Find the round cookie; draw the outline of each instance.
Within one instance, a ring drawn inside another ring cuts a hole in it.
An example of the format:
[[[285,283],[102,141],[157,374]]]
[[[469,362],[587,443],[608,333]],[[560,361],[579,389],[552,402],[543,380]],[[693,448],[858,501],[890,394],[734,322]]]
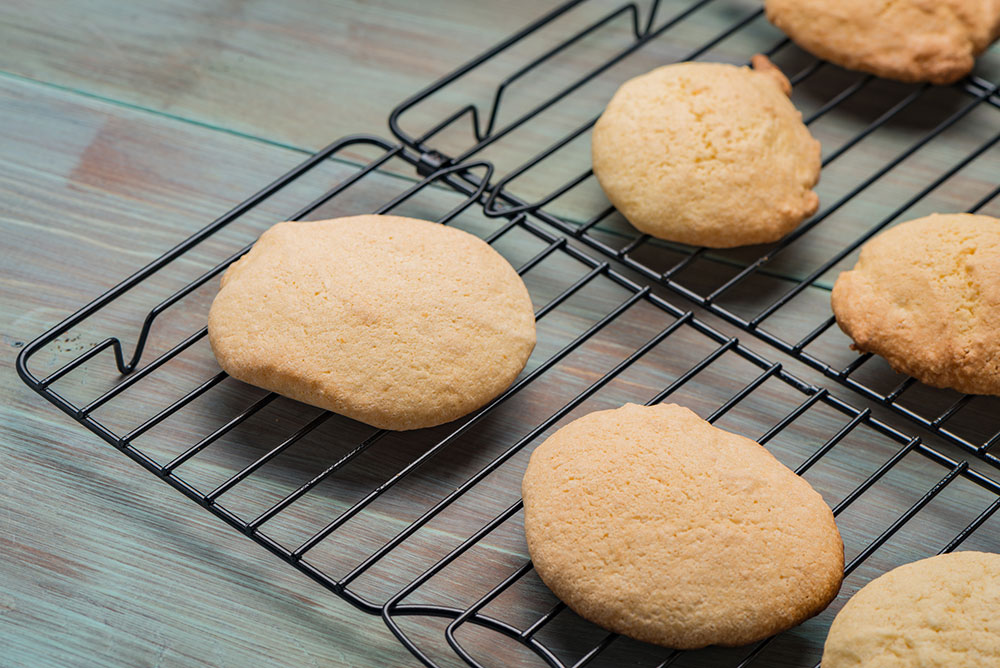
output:
[[[687,62],[661,67],[622,84],[592,129],[592,169],[609,200],[634,227],[657,238],[694,245],[724,248],[779,240],[817,210],[819,197],[810,189],[817,183],[821,167],[819,142],[812,137],[788,97],[790,82],[763,56],[754,57],[754,69],[724,64]]]
[[[220,367],[237,379],[378,427],[395,430],[415,429],[448,422],[477,409],[506,389],[524,367],[536,341],[532,303],[524,284],[507,261],[483,241],[463,231],[430,222],[393,216],[365,215],[332,220],[278,223],[262,235],[250,251],[226,270],[209,314],[208,334]]]
[[[971,71],[976,57],[1000,36],[1000,0],[765,0],[767,18],[801,47],[819,57],[844,67],[907,82],[927,81],[939,84],[952,83]]]
[[[826,641],[822,661],[822,668],[981,668],[1000,665],[1000,555],[977,552],[960,552],[937,556],[901,566],[870,582],[851,598],[835,618]]]
[[[575,612],[596,624],[634,638],[675,648],[692,649],[714,644],[734,646],[750,643],[791,627],[822,611],[838,592],[843,572],[843,546],[832,513],[819,494],[756,442],[710,425],[686,408],[675,405],[627,406],[591,413],[559,429],[532,453],[522,484],[526,540],[536,571],[547,586]]]
[[[967,393],[1000,395],[1000,266],[1000,220],[988,216],[965,214],[934,215],[902,223],[876,236],[862,247],[858,263],[852,270],[841,273],[833,288],[831,304],[839,326],[853,341],[855,350],[882,355],[897,372],[908,374],[928,385],[955,389]]]

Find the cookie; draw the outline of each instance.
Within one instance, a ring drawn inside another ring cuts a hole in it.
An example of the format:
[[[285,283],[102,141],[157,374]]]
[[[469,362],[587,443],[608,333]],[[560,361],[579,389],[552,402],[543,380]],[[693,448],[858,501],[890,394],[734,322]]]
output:
[[[754,57],[754,69],[724,64],[687,62],[661,67],[622,84],[592,129],[592,169],[609,200],[634,227],[654,237],[694,245],[722,248],[778,241],[816,211],[819,197],[810,189],[817,183],[821,167],[819,142],[812,137],[788,97],[790,82],[763,56]]]
[[[839,274],[830,299],[839,327],[854,340],[854,349],[883,356],[897,372],[908,374],[926,384],[967,393],[1000,395],[1000,272],[1000,220],[988,216],[964,214],[934,215],[902,223],[876,236],[862,247],[858,262],[852,270]]]
[[[850,599],[835,618],[826,641],[822,661],[822,668],[983,668],[1000,665],[1000,555],[978,552],[958,552],[933,557],[898,567],[867,584]]]
[[[765,0],[767,18],[801,47],[819,57],[844,67],[907,82],[926,81],[941,84],[954,82],[970,72],[977,57],[1000,35],[1000,0]]]
[[[221,367],[234,378],[384,429],[406,430],[446,423],[481,407],[508,387],[523,368],[535,344],[534,314],[526,287],[512,266],[486,243],[466,232],[434,223],[393,216],[367,215],[311,222],[282,222],[265,232],[251,250],[226,271],[209,313],[208,331],[212,349]]]
[[[819,494],[756,442],[713,426],[686,408],[675,405],[640,406],[629,403],[621,408],[591,413],[559,429],[532,453],[522,484],[525,533],[535,570],[546,585],[576,613],[601,626],[636,639],[688,650],[714,644],[734,646],[750,643],[791,627],[820,612],[837,595],[843,572],[843,546],[832,513]]]

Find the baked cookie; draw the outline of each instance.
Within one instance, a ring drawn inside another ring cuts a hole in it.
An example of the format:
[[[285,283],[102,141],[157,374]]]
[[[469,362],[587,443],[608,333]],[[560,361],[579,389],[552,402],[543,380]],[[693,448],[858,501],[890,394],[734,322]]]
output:
[[[898,567],[867,584],[850,599],[836,617],[830,629],[822,659],[822,668],[984,668],[1000,665],[1000,555],[978,552],[958,552],[933,557]]]
[[[714,644],[733,646],[747,644],[791,627],[822,611],[838,592],[843,572],[843,546],[832,513],[818,493],[754,441],[710,425],[688,409],[673,404],[648,407],[629,404],[620,408],[591,413],[561,428],[532,453],[523,481],[524,523],[528,547],[539,577],[573,610],[590,621],[631,638],[688,650]]]
[[[988,216],[964,214],[934,215],[902,223],[876,236],[862,247],[858,264],[851,270],[840,274],[832,291],[832,307],[840,328],[853,339],[855,350],[882,355],[897,372],[908,374],[926,384],[976,394],[1000,394],[1000,220]]]
[[[523,368],[536,342],[532,302],[521,279],[507,261],[483,241],[463,231],[430,222],[393,216],[364,215],[332,220],[278,223],[262,235],[250,251],[226,270],[209,314],[208,332],[214,354],[223,369],[237,379],[378,427],[395,430],[415,429],[448,422],[477,409],[506,389]]]
[[[767,18],[801,47],[819,57],[844,67],[907,82],[927,81],[939,84],[951,83],[968,74],[973,67],[975,58],[1000,36],[1000,0],[765,0]]]
[[[817,183],[821,167],[819,142],[812,137],[788,97],[790,82],[763,56],[754,57],[754,69],[724,64],[687,62],[661,67],[622,84],[592,129],[592,169],[609,200],[634,227],[657,238],[695,245],[722,248],[776,241],[817,210],[819,197],[810,189]]]

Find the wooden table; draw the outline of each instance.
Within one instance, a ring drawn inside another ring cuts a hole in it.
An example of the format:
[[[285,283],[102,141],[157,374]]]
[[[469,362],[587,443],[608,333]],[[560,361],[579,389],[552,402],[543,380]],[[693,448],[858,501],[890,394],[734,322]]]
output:
[[[176,494],[34,395],[14,376],[13,358],[25,343],[334,138],[363,131],[388,136],[385,119],[394,104],[552,7],[556,2],[475,3],[441,0],[435,3],[296,0],[280,3],[182,0],[126,2],[99,0],[70,6],[49,0],[11,0],[0,7],[0,206],[4,235],[2,250],[3,331],[0,482],[4,524],[0,530],[0,666],[411,665],[414,661],[378,620],[358,612]],[[486,154],[505,170],[527,150],[539,148],[539,138],[528,133]],[[916,465],[878,499],[887,509],[933,474]],[[971,174],[967,191],[942,193],[932,206],[960,205],[978,185],[997,183],[988,167]],[[960,523],[981,498],[969,493],[974,503],[949,498],[940,512]],[[592,370],[580,362],[556,380],[569,386],[592,380]],[[596,202],[592,191],[564,204],[559,213],[570,219]],[[848,476],[879,457],[873,444],[861,457],[843,463],[838,475]],[[920,535],[908,536],[885,565],[919,552]],[[830,170],[823,182],[833,192],[851,182],[853,173]],[[843,518],[844,533],[863,533],[870,517]],[[633,386],[655,386],[661,379],[657,376],[629,378]],[[617,332],[626,347],[642,343],[637,332]],[[928,519],[923,537],[944,538]],[[995,539],[979,539],[979,548],[1000,550]],[[837,125],[826,128],[832,142],[845,131]],[[780,359],[765,344],[750,344],[765,355]],[[608,400],[631,397],[625,384]],[[711,381],[724,393],[727,380],[723,374]],[[781,269],[793,278],[803,267],[793,265]],[[756,429],[754,414],[741,414],[744,423]],[[796,368],[813,382],[824,382],[815,374]],[[939,150],[920,160],[945,160]],[[931,168],[916,160],[914,174]],[[908,430],[906,421],[884,416]],[[516,489],[515,475],[504,486]]]
[[[414,660],[380,622],[353,609],[203,512],[42,401],[16,378],[12,361],[22,345],[321,146],[342,135],[364,132],[387,134],[385,119],[393,105],[555,4],[550,0],[498,4],[443,0],[429,7],[403,0],[375,3],[310,0],[276,3],[190,0],[74,3],[16,0],[0,5],[0,108],[3,328],[0,482],[3,512],[0,528],[0,666],[95,666],[410,665]]]

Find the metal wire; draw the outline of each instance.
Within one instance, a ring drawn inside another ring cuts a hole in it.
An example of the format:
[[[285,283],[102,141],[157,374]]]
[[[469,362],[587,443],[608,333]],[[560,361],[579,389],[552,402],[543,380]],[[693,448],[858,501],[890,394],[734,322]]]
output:
[[[595,212],[581,222],[570,222],[551,212],[552,203],[586,184],[594,176],[588,166],[543,196],[527,201],[517,195],[513,182],[535,182],[544,162],[590,130],[598,115],[568,131],[489,184],[486,212],[497,217],[526,212],[646,277],[661,284],[868,398],[893,410],[993,464],[1000,465],[991,447],[1000,441],[1000,428],[980,438],[969,436],[965,427],[973,411],[965,410],[971,401],[985,407],[982,412],[996,414],[990,399],[967,396],[948,401],[944,408],[914,407],[909,399],[918,386],[926,396],[928,389],[909,380],[891,390],[880,389],[863,376],[873,356],[867,355],[846,366],[808,348],[836,324],[832,315],[816,325],[807,335],[790,339],[767,329],[764,323],[778,312],[801,311],[793,300],[864,243],[977,159],[982,159],[1000,142],[1000,83],[973,76],[955,85],[968,100],[933,128],[919,134],[904,150],[886,159],[873,173],[860,179],[854,187],[715,289],[694,288],[677,276],[696,260],[711,259],[705,248],[669,248],[683,257],[666,269],[654,267],[640,254],[654,239],[641,233],[616,248],[594,233],[597,226],[615,213],[611,206]],[[543,29],[553,30],[573,14],[599,5],[596,1],[578,0],[564,6],[400,104],[390,116],[390,129],[404,144],[424,152],[433,152],[443,164],[470,159],[504,138],[509,133],[524,126],[608,69],[668,34],[671,29],[695,23],[708,5],[729,7],[739,19],[677,60],[693,60],[762,19],[762,9],[738,14],[745,5],[716,0],[693,2],[666,18],[661,2],[651,2],[644,30],[638,28],[644,2],[627,2],[598,15],[583,28],[568,29],[565,37],[498,83],[489,108],[490,122],[480,129],[476,102],[416,137],[404,128],[408,116],[416,113],[443,90],[490,64],[498,56],[516,57],[518,49]],[[847,204],[865,196],[867,190],[938,137],[978,109],[992,110],[998,130],[897,207],[802,278],[785,278],[789,286],[776,299],[749,316],[736,311],[723,298],[755,276],[775,276],[767,270],[785,251]],[[568,76],[560,69],[566,85],[530,110],[499,127],[496,121],[504,104],[514,105],[512,84],[529,72],[544,72],[547,65],[585,36],[609,29],[608,23],[623,16],[632,17],[632,41],[598,65]],[[826,156],[822,165],[828,167],[906,111],[916,108],[934,87],[925,84],[905,90],[898,101]],[[826,92],[828,98],[804,121],[809,125],[826,116],[850,113],[842,111],[844,103],[864,92],[876,78],[859,73],[847,86]],[[475,141],[450,158],[434,141],[444,130],[458,126],[467,115],[475,122]],[[811,63],[789,78],[795,87],[811,81],[827,64],[812,58]],[[976,202],[970,202],[966,211],[977,212],[1000,195],[1000,184]],[[771,56],[792,46],[787,38],[759,49]],[[993,173],[1000,173],[1000,160],[992,159]],[[948,394],[938,390],[933,395],[947,401]]]
[[[351,446],[321,472],[249,520],[241,517],[226,505],[226,497],[269,462],[290,449],[331,418],[327,412],[314,417],[269,447],[264,453],[206,491],[199,489],[180,473],[181,466],[201,456],[208,447],[269,406],[276,397],[269,392],[228,417],[218,427],[165,462],[158,462],[135,441],[158,424],[186,410],[194,400],[216,390],[227,375],[215,374],[121,435],[103,424],[93,415],[97,409],[117,400],[140,379],[156,375],[165,365],[204,336],[204,328],[188,335],[142,366],[142,346],[151,325],[187,296],[209,276],[217,276],[239,252],[173,293],[149,312],[138,335],[130,373],[80,407],[57,393],[56,386],[87,370],[85,363],[103,352],[119,362],[120,340],[107,339],[40,380],[29,369],[32,358],[63,334],[99,312],[131,285],[153,278],[169,261],[157,260],[126,281],[26,347],[18,359],[17,370],[36,391],[157,476],[316,581],[368,613],[381,614],[403,643],[428,665],[434,662],[405,634],[397,621],[403,616],[428,615],[450,619],[444,639],[473,666],[480,664],[461,644],[456,633],[466,623],[491,629],[525,645],[551,666],[583,665],[601,656],[616,640],[605,633],[581,659],[568,663],[539,639],[539,632],[565,610],[561,603],[523,629],[490,617],[482,609],[531,570],[527,562],[470,607],[408,604],[406,599],[472,547],[520,513],[520,502],[511,505],[395,594],[376,601],[352,589],[353,583],[562,419],[672,337],[693,332],[716,347],[647,401],[662,402],[715,366],[723,355],[737,355],[760,371],[708,416],[715,422],[770,382],[778,382],[800,396],[802,400],[758,439],[766,443],[822,406],[829,407],[849,418],[798,469],[802,474],[851,434],[869,430],[898,442],[901,449],[840,502],[837,513],[851,504],[910,453],[920,455],[949,472],[919,503],[902,515],[848,567],[853,568],[872,553],[954,479],[962,478],[1000,497],[1000,484],[872,417],[871,411],[854,408],[826,391],[799,380],[782,367],[763,358],[616,271],[607,263],[592,258],[519,213],[486,237],[495,244],[516,228],[538,240],[541,250],[518,268],[523,275],[560,257],[568,257],[585,267],[582,275],[536,311],[539,321],[564,307],[571,298],[599,280],[624,289],[629,296],[526,375],[484,409],[460,422],[455,429],[298,544],[288,546],[265,533],[268,523],[298,507],[303,497],[325,480],[344,469],[387,434],[379,430]],[[308,561],[308,553],[338,532],[350,531],[349,521],[461,437],[504,402],[549,373],[563,360],[611,324],[632,319],[638,304],[651,305],[670,318],[670,323],[438,501],[350,569],[337,574]],[[462,203],[440,217],[446,221],[484,199],[490,170],[487,164],[481,177],[465,165],[441,168],[376,210],[386,211],[422,189],[444,185],[463,195]],[[420,156],[373,138],[348,138],[321,152],[323,160],[356,143],[377,146],[385,153],[316,200],[327,201],[345,192],[391,160],[401,160],[415,168],[422,163]],[[304,173],[300,167],[249,201],[258,203]],[[202,231],[170,252],[177,259],[207,237]],[[243,204],[205,229],[219,230],[249,208]],[[972,533],[989,516],[983,516],[957,534],[954,545]],[[292,217],[301,217],[316,207],[312,204]]]
[[[774,418],[758,439],[763,445],[794,432],[821,413],[840,417],[795,469],[802,476],[836,451],[882,439],[896,449],[841,498],[833,510],[839,515],[849,508],[866,508],[864,495],[914,457],[938,472],[935,481],[854,556],[846,567],[852,573],[953,484],[972,485],[992,501],[965,526],[945,527],[953,533],[939,551],[954,551],[1000,509],[1000,483],[934,447],[793,374],[625,275],[608,261],[597,259],[552,230],[552,225],[649,277],[650,271],[628,254],[648,240],[635,239],[625,252],[607,248],[588,232],[612,211],[606,209],[576,228],[504,191],[488,162],[455,162],[424,143],[465,115],[474,123],[476,143],[484,146],[544,109],[500,126],[500,108],[512,93],[509,85],[612,21],[626,19],[635,42],[621,58],[715,0],[701,0],[674,17],[663,18],[659,1],[652,3],[645,14],[637,3],[626,3],[547,49],[497,88],[484,126],[474,105],[437,122],[408,148],[371,136],[350,137],[335,142],[36,339],[18,355],[17,372],[40,395],[153,474],[295,568],[366,613],[379,616],[424,665],[436,666],[433,654],[447,649],[473,667],[482,664],[462,639],[469,628],[487,629],[524,647],[547,666],[582,666],[603,660],[621,643],[616,635],[593,628],[584,649],[571,655],[547,638],[548,630],[572,613],[558,602],[525,624],[514,624],[493,613],[498,600],[533,574],[526,558],[469,603],[418,601],[433,580],[443,574],[471,581],[473,573],[452,568],[497,533],[518,523],[522,505],[518,500],[465,534],[450,549],[405,584],[371,594],[361,588],[362,579],[384,565],[446,512],[473,503],[491,475],[505,471],[561,421],[670,346],[705,350],[674,378],[638,400],[653,404],[698,387],[711,387],[710,375],[732,357],[755,371],[708,413],[709,421],[718,421],[761,396],[778,391],[792,403],[784,414]],[[332,419],[329,413],[312,414],[268,444],[260,454],[209,485],[195,484],[184,471],[277,401],[270,392],[224,414],[208,435],[178,443],[168,458],[151,452],[142,437],[161,425],[193,411],[198,401],[216,396],[227,385],[227,374],[214,372],[147,417],[121,428],[108,426],[98,416],[167,373],[166,366],[205,339],[205,327],[181,334],[154,357],[145,350],[153,327],[186,310],[197,291],[246,251],[247,246],[208,267],[191,251],[331,159],[358,146],[377,149],[380,154],[288,217],[296,220],[331,202],[348,201],[390,167],[402,166],[418,175],[417,182],[385,194],[371,212],[387,212],[426,191],[449,192],[453,204],[433,216],[442,223],[454,222],[461,214],[484,210],[497,219],[484,239],[499,246],[515,233],[529,239],[538,250],[517,267],[522,277],[570,262],[582,270],[535,310],[541,324],[567,313],[593,289],[611,287],[625,296],[603,306],[593,319],[531,366],[516,383],[481,410],[458,421],[391,475],[384,475],[331,517],[317,515],[306,502],[325,484],[361,471],[365,455],[391,434],[376,429],[357,439],[338,431],[334,452],[309,479],[245,517],[231,502],[265,466],[297,448]],[[412,479],[498,413],[512,398],[556,377],[568,360],[616,327],[639,323],[642,309],[661,315],[665,324],[604,371],[599,370],[557,408],[525,425],[528,430],[485,463],[471,468],[457,484],[442,485],[424,509],[347,566],[333,568],[313,555],[336,537],[356,538],[353,522],[373,504]],[[132,290],[161,279],[161,271],[181,259],[197,264],[201,273],[143,313],[130,356],[118,335],[95,339],[90,348],[41,376],[32,371],[64,336],[122,302]],[[580,0],[563,6],[395,110],[392,117],[394,132],[402,113],[436,91],[588,1]],[[122,375],[108,386],[97,385],[85,398],[66,396],[61,389],[89,377],[91,365],[108,360]],[[284,517],[309,514],[319,527],[293,542],[268,532]],[[448,624],[431,649],[405,628],[403,619],[440,618]],[[997,105],[996,86],[974,79],[965,84],[976,102]],[[867,86],[870,77],[848,87],[813,114],[816,119]],[[649,647],[644,665],[672,665],[685,654]],[[943,426],[971,400],[964,397],[929,427],[946,436]],[[734,665],[745,666],[760,660],[770,640],[749,649]],[[725,39],[759,17],[758,11],[744,16],[711,43]],[[919,99],[916,91],[886,113],[892,116]],[[813,64],[796,77],[801,82],[823,65]],[[677,289],[665,274],[654,277]],[[595,77],[610,64],[582,76]],[[559,96],[583,83],[573,81]]]

